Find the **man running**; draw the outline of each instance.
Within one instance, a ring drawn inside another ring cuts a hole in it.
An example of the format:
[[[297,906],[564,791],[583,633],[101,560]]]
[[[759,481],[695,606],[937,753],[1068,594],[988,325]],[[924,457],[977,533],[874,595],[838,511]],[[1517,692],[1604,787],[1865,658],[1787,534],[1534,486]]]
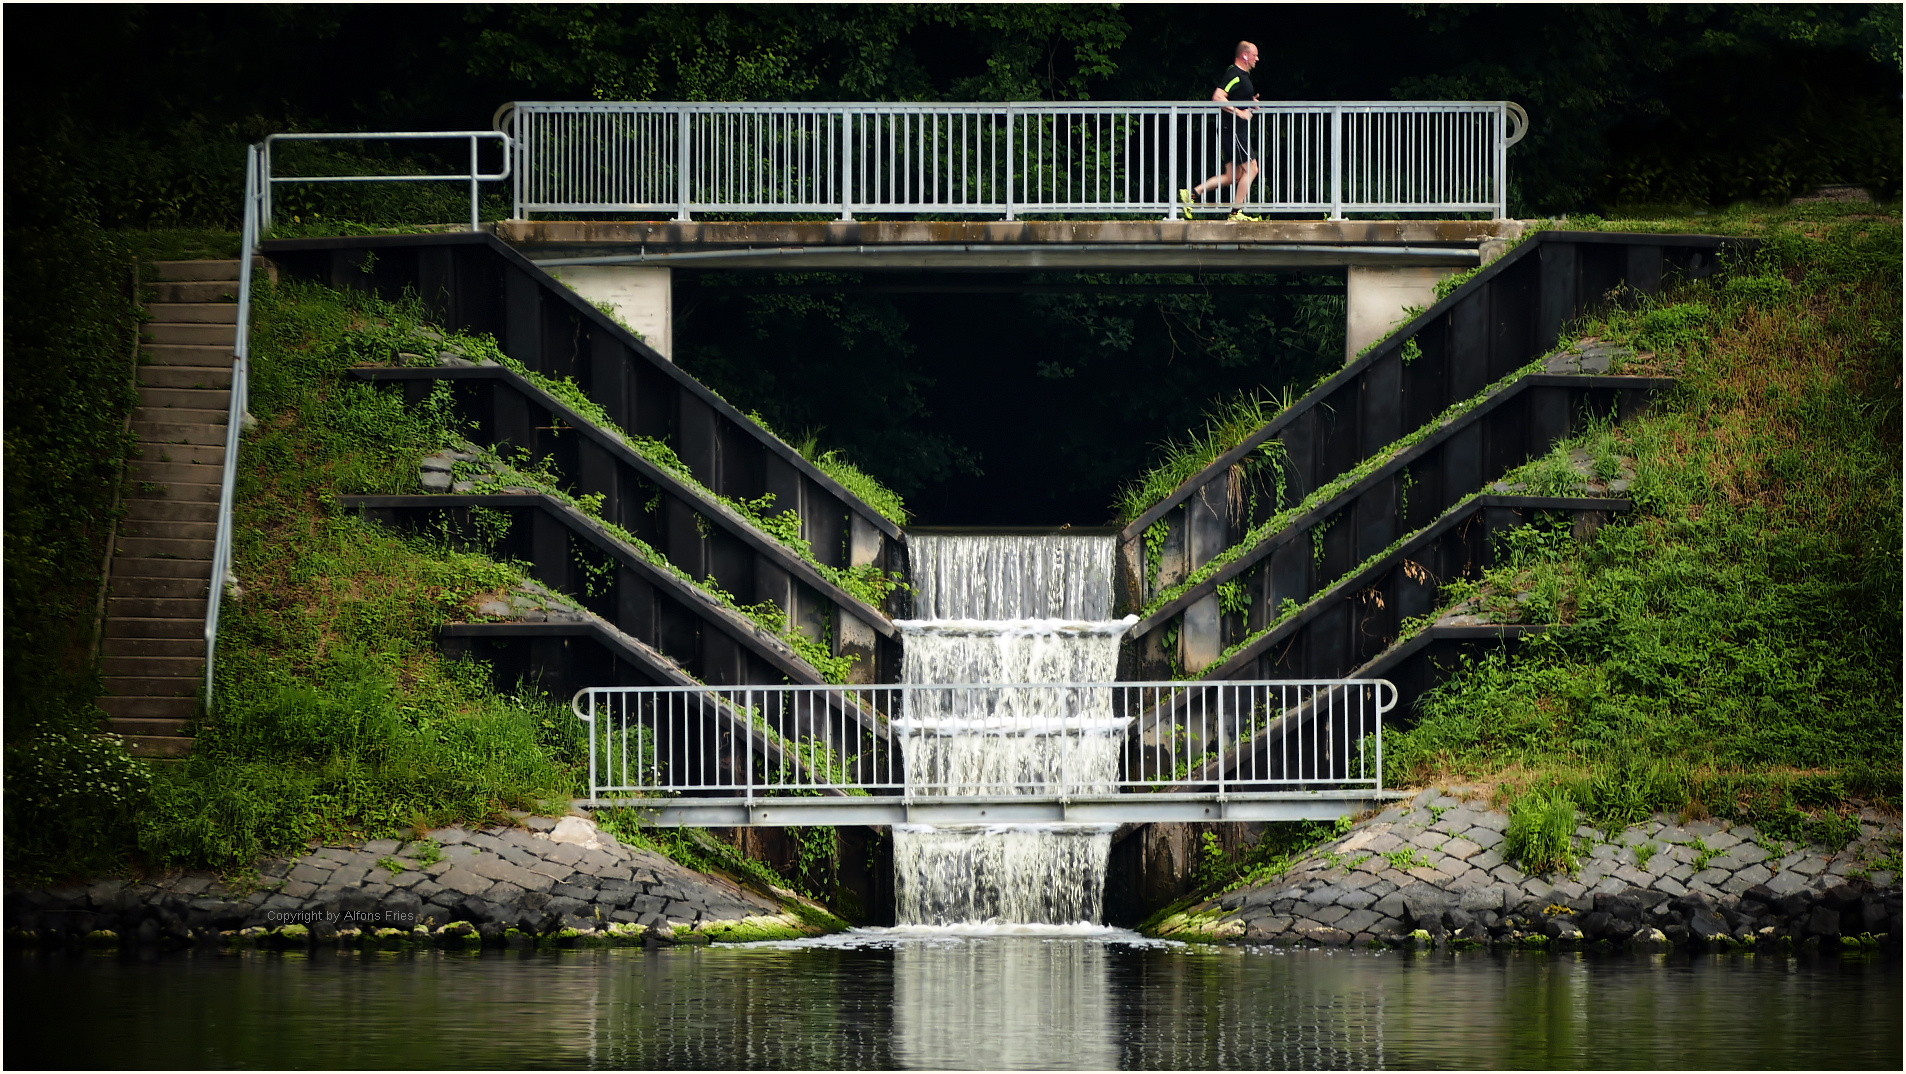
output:
[[[1222,110],[1225,115],[1221,120],[1221,138],[1227,154],[1223,171],[1190,188],[1180,189],[1185,219],[1191,219],[1195,199],[1211,189],[1229,185],[1235,188],[1233,220],[1252,220],[1242,212],[1259,167],[1253,155],[1250,123],[1254,109],[1234,107],[1227,103]],[[1258,47],[1247,41],[1240,41],[1234,51],[1234,61],[1219,77],[1210,99],[1216,102],[1256,101],[1258,96],[1249,74],[1258,62]]]

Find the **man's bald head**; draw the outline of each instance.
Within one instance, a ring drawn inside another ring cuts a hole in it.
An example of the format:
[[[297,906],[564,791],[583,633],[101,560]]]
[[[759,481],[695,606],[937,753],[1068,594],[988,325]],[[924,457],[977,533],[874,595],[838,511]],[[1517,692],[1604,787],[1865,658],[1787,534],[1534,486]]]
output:
[[[1257,46],[1249,41],[1239,41],[1234,51],[1234,62],[1241,70],[1248,71],[1252,70],[1258,62],[1259,55]]]

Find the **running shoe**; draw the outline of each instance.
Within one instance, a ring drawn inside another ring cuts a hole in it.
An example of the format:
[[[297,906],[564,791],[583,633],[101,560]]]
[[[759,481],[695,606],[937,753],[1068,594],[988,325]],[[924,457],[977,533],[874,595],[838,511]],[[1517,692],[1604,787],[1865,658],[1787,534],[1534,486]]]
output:
[[[1235,222],[1257,222],[1261,218],[1247,215],[1239,209],[1229,216],[1229,220]]]
[[[1193,219],[1194,199],[1192,191],[1188,188],[1180,188],[1179,197],[1183,211],[1183,219],[1188,220]]]

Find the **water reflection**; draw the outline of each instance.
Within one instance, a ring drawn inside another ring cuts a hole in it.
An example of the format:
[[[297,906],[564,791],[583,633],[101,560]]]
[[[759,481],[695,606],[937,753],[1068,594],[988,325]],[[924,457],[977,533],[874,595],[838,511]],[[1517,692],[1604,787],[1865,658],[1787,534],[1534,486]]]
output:
[[[885,929],[794,945],[551,953],[48,955],[8,956],[6,1064],[11,1067],[175,1067],[800,1069],[1015,1068],[1173,1069],[1826,1067],[1898,1069],[1901,1051],[1899,960],[1738,956],[1417,955],[1198,948],[1139,942],[1114,930],[1083,926],[1046,933]]]

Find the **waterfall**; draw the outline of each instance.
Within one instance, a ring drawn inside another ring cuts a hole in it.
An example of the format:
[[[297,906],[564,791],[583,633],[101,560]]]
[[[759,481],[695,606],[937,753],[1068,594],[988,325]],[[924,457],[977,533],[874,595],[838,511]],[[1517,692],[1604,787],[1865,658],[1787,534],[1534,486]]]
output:
[[[905,637],[904,682],[928,684],[1107,683],[1115,678],[1119,637],[1137,620],[1110,620],[1115,538],[1094,536],[982,536],[916,536],[910,542],[918,619],[897,622]],[[1105,793],[1112,791],[1123,741],[1123,721],[1114,716],[1108,689],[1005,689],[914,694],[897,728],[905,737],[909,779],[928,794]],[[1018,826],[895,826],[896,919],[902,924],[1021,923],[1066,924],[1098,920],[1112,828],[1104,825],[1051,824]]]

